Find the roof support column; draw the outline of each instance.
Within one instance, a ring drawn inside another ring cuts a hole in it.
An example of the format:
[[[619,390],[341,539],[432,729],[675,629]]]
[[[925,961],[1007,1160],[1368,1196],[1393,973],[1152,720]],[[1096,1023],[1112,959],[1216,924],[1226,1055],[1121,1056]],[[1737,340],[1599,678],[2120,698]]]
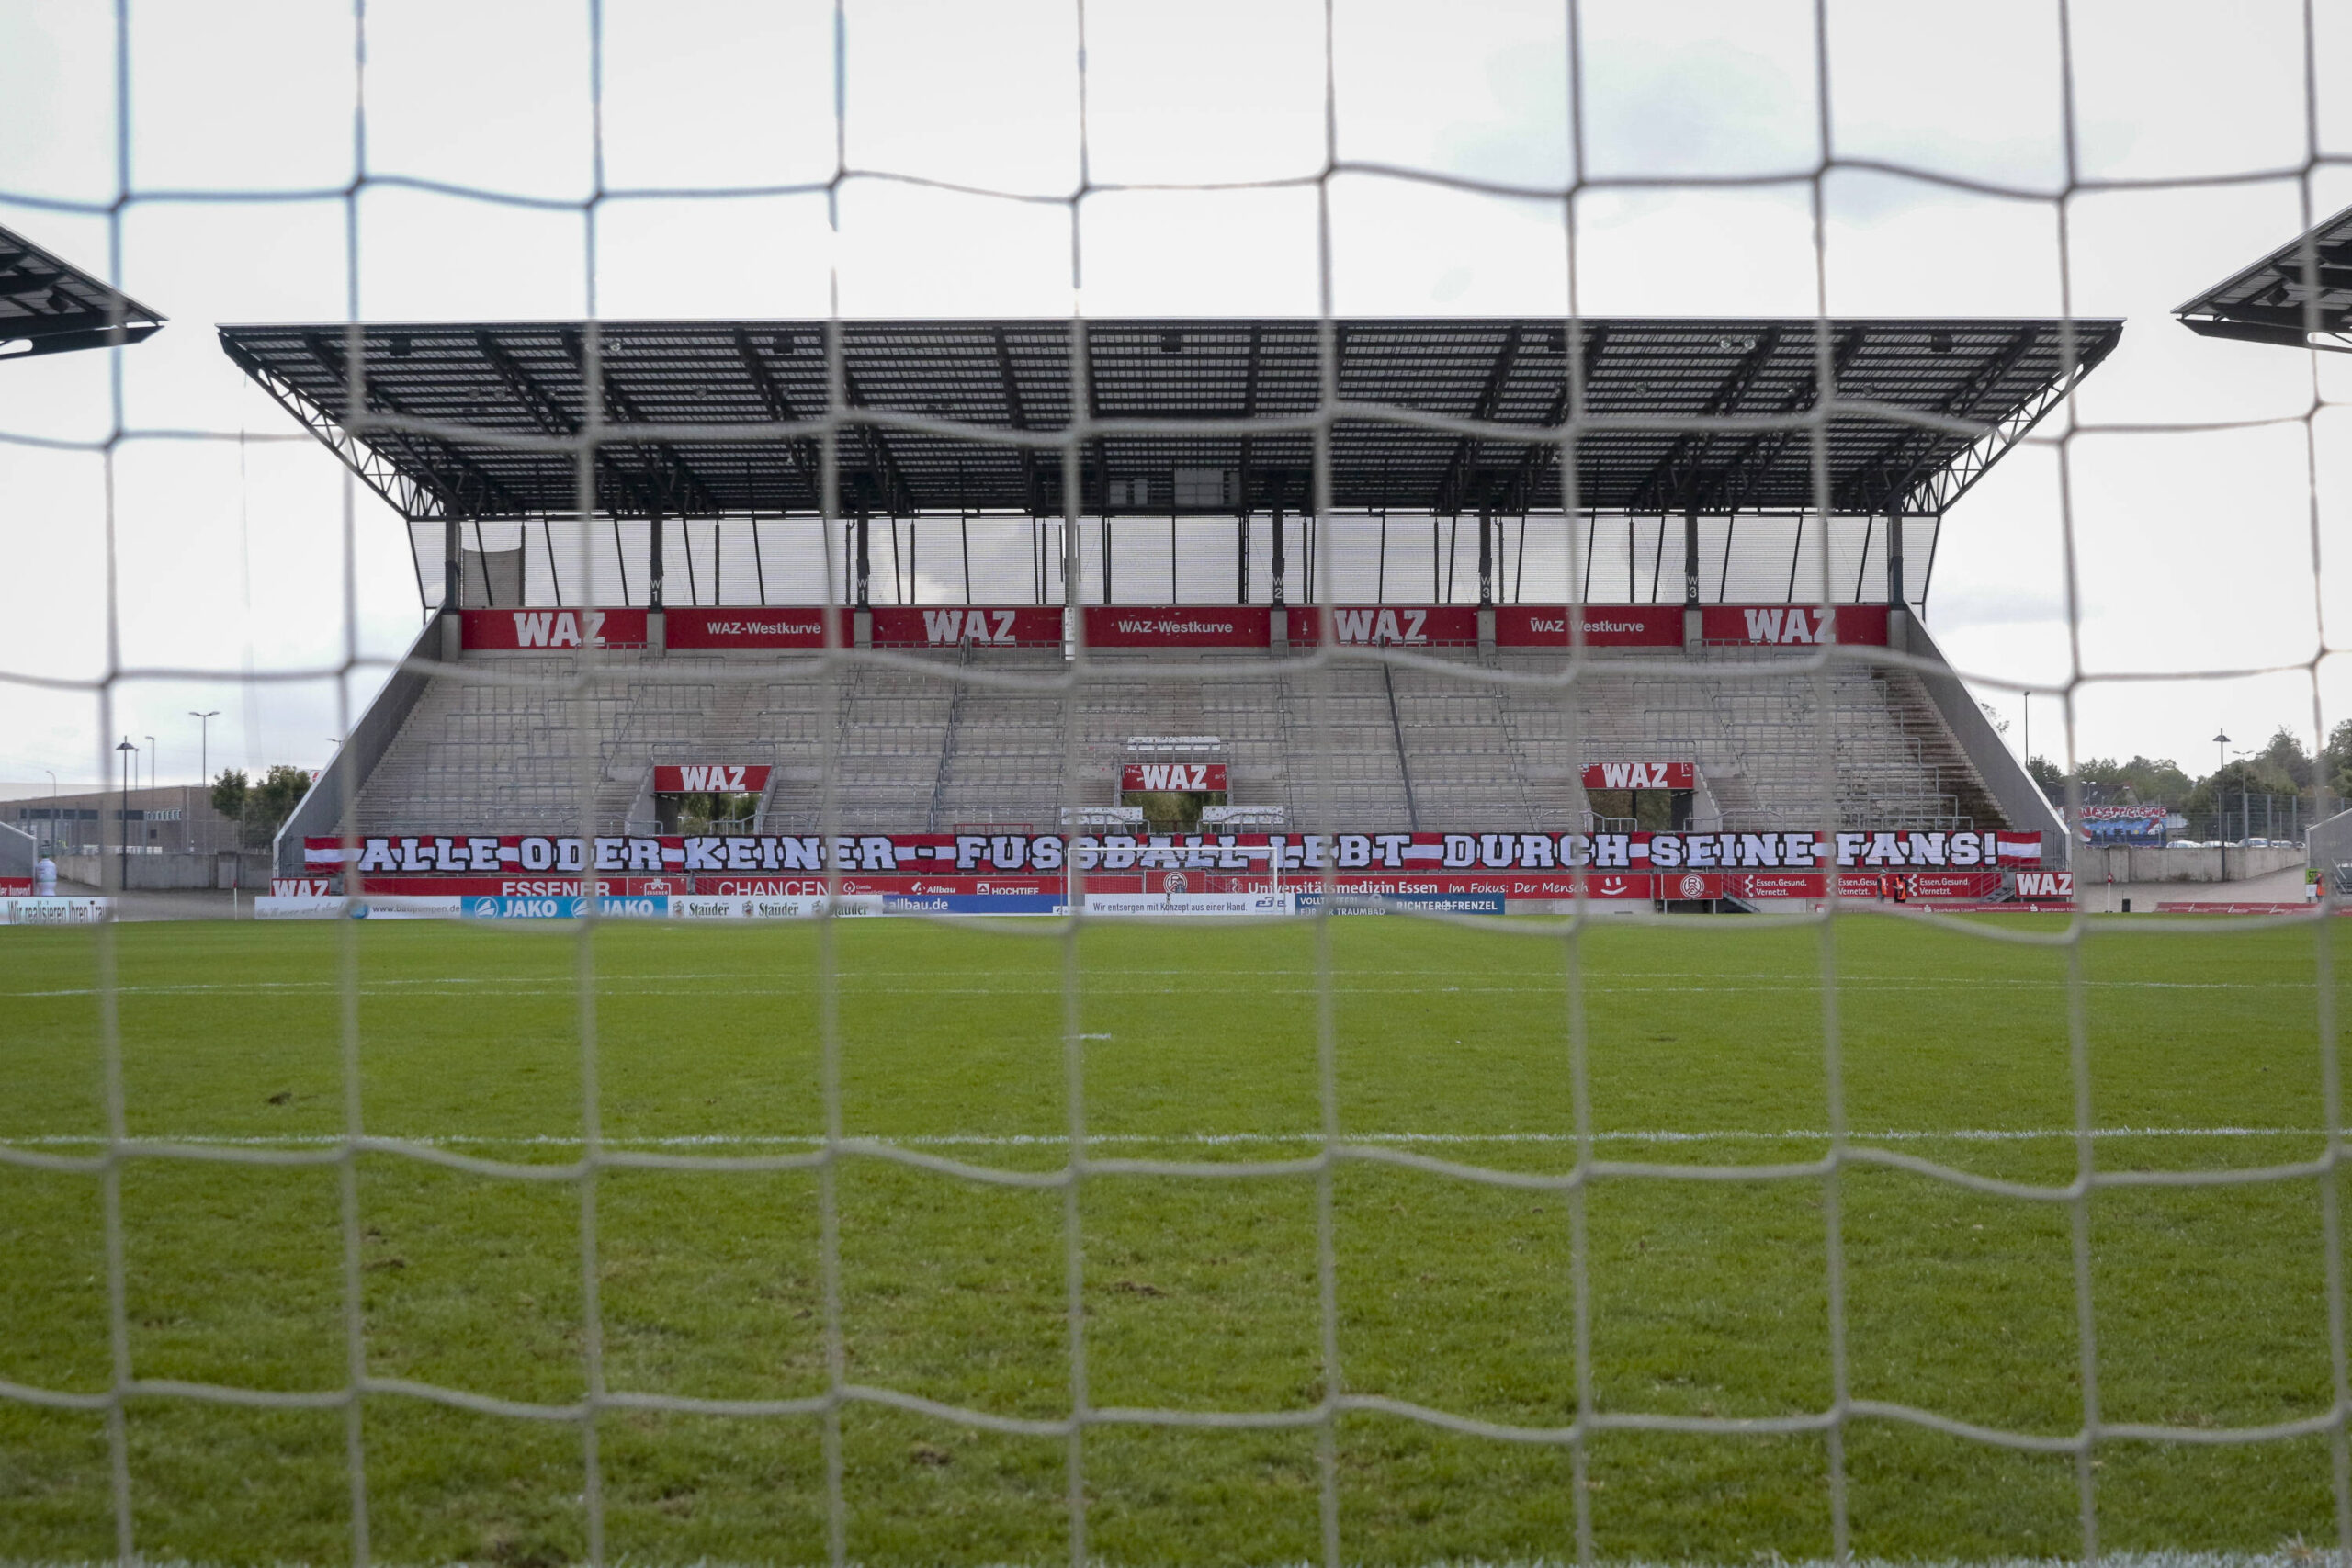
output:
[[[862,510],[854,520],[854,569],[853,600],[854,607],[859,611],[870,610],[870,580],[869,518]]]
[[[441,609],[441,658],[445,662],[457,663],[462,649],[462,619],[458,613],[460,586],[460,523],[453,514],[444,520],[444,598]]]
[[[1900,651],[1905,645],[1907,603],[1905,595],[1904,549],[1904,512],[1898,503],[1890,508],[1887,514],[1888,529],[1887,563],[1888,646]]]
[[[651,612],[660,613],[664,609],[664,518],[656,508],[650,515],[650,573],[649,607]]]
[[[1277,609],[1284,607],[1286,586],[1286,551],[1284,510],[1278,502],[1272,512],[1272,605]]]
[[[1237,602],[1243,604],[1250,602],[1249,556],[1250,548],[1250,514],[1246,509],[1238,513],[1237,521],[1238,558]]]
[[[1698,512],[1695,505],[1686,506],[1683,516],[1684,553],[1683,637],[1686,652],[1695,652],[1702,644],[1703,618],[1700,600],[1700,558]]]
[[[1489,509],[1481,508],[1477,514],[1478,535],[1478,607],[1490,610],[1494,603],[1493,583],[1492,519]]]
[[[1684,590],[1683,602],[1686,609],[1695,609],[1701,603],[1700,544],[1697,508],[1687,507],[1684,513]]]

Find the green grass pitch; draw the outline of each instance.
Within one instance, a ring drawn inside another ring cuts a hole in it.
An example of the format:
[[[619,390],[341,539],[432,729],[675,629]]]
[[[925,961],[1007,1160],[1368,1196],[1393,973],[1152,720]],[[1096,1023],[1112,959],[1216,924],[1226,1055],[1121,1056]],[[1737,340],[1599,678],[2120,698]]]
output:
[[[1816,1160],[1827,1150],[1829,995],[1855,1142],[2016,1182],[2065,1183],[2075,1171],[2069,997],[2079,996],[2102,1170],[2218,1170],[2317,1158],[2326,1144],[2323,989],[2343,926],[2194,933],[2154,919],[2097,923],[2077,954],[1988,937],[2064,928],[2021,917],[1964,933],[1857,916],[1826,931],[1729,919],[1700,929],[1466,929],[1393,918],[1218,929],[1090,928],[1070,959],[1043,921],[957,930],[907,921],[481,930],[422,923],[0,931],[0,1153],[88,1156],[106,1124],[104,944],[111,943],[126,1131],[232,1152],[324,1149],[345,1128],[347,1002],[367,1132],[488,1159],[560,1166],[580,1153],[583,1023],[593,1016],[599,1120],[610,1148],[704,1156],[808,1153],[827,1129],[822,1019],[836,1017],[842,1131],[999,1171],[1053,1172],[1068,1156],[1067,979],[1073,981],[1092,1155],[1227,1164],[1311,1156],[1321,1125],[1319,972],[1329,963],[1334,1114],[1345,1138],[1486,1170],[1562,1175],[1577,1161],[1571,1022],[1580,1008],[1596,1156],[1718,1167]],[[1583,1235],[1593,1408],[1713,1419],[1806,1416],[1833,1401],[1829,1233],[1841,1236],[1849,1393],[2005,1430],[2064,1438],[2085,1414],[2072,1210],[1894,1169],[1706,1181],[1604,1174],[1573,1195],[1351,1158],[1329,1174],[1340,1386],[1514,1427],[1564,1427],[1577,1412],[1577,1235]],[[591,1184],[476,1174],[385,1151],[352,1161],[367,1372],[514,1401],[563,1404],[586,1387],[588,1229],[607,1389],[726,1400],[807,1399],[829,1382],[823,1186],[838,1216],[838,1324],[847,1381],[998,1416],[1054,1421],[1073,1401],[1067,1194],[850,1154],[822,1171],[607,1168]],[[2321,1177],[2211,1188],[2100,1190],[2087,1206],[2098,1396],[2103,1420],[2221,1430],[2326,1416],[2335,1402]],[[1325,1393],[1317,1177],[1109,1173],[1076,1184],[1090,1406],[1295,1413]],[[131,1156],[119,1167],[123,1343],[135,1377],[302,1392],[347,1384],[344,1168]],[[149,1560],[345,1562],[354,1511],[344,1409],[251,1409],[160,1393],[130,1400],[121,1429],[137,1547]],[[827,1418],[607,1409],[594,1425],[606,1557],[645,1563],[824,1562],[828,1552]],[[389,1391],[360,1402],[369,1548],[377,1561],[553,1564],[587,1551],[582,1427],[464,1410]],[[837,1416],[844,1550],[860,1563],[1046,1563],[1069,1557],[1070,1444],[860,1401]],[[1108,1563],[1280,1563],[1321,1558],[1322,1433],[1100,1426],[1081,1440],[1086,1553]],[[1358,1410],[1330,1433],[1343,1562],[1574,1559],[1578,1492],[1571,1451]],[[1581,1494],[1600,1557],[1721,1561],[1831,1551],[1829,1436],[1600,1430],[1589,1438]],[[1889,1559],[2072,1554],[2079,1544],[2075,1463],[1865,1416],[1842,1432],[1853,1551]],[[2091,1468],[2102,1547],[2265,1551],[2335,1539],[2332,1441],[2324,1434],[2242,1446],[2105,1441]],[[0,1381],[86,1395],[114,1376],[103,1178],[0,1162]],[[0,1561],[89,1560],[115,1551],[107,1418],[0,1397]]]

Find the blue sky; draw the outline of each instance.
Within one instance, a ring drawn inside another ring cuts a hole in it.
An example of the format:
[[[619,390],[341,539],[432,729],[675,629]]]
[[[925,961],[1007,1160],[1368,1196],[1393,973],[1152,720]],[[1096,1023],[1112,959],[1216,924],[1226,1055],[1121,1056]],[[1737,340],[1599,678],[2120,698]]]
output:
[[[2127,317],[2125,341],[2078,400],[2083,434],[2013,453],[1948,519],[1929,622],[1956,663],[1991,682],[2095,680],[2076,691],[2081,753],[2147,751],[2209,767],[2215,725],[2248,741],[2314,720],[2308,671],[2205,682],[2192,672],[2308,662],[2352,621],[2352,572],[2312,548],[2348,541],[2345,366],[2189,335],[2168,310],[2352,197],[2352,5],[2076,3],[2064,54],[2053,4],[1580,3],[1572,85],[1566,5],[1334,3],[1329,119],[1322,4],[846,4],[838,123],[831,5],[613,0],[603,6],[602,190],[588,7],[555,0],[374,0],[359,73],[352,8],[328,0],[130,6],[127,39],[105,5],[0,0],[0,221],[104,274],[174,318],[163,334],[124,355],[113,500],[113,660],[214,674],[116,682],[107,715],[92,691],[0,684],[0,786],[93,781],[114,734],[157,735],[164,783],[196,775],[194,709],[215,708],[213,765],[316,764],[381,675],[247,682],[404,647],[418,610],[399,525],[227,365],[209,331],[216,321],[674,315],[1315,312],[1361,313],[1565,312],[1609,313],[2077,314]],[[87,354],[0,369],[0,552],[12,591],[0,624],[0,671],[95,682],[110,669],[104,443],[117,426],[109,356]],[[2352,713],[2341,656],[2319,672],[2330,720]],[[1259,189],[1075,191],[1081,173],[1100,186],[1288,183]],[[2059,751],[2061,704],[2039,701],[2034,749]],[[1329,126],[1340,159],[1399,171],[1324,172]],[[863,175],[819,194],[843,159]]]

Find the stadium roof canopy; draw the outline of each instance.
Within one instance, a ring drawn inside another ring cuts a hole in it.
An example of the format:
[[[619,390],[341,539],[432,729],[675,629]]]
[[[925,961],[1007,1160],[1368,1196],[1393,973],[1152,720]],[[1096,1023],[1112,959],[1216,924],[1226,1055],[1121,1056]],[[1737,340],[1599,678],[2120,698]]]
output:
[[[0,227],[0,360],[138,342],[156,332],[166,318],[6,229]]]
[[[2352,208],[2348,208],[2176,310],[2176,317],[2200,334],[2297,347],[2352,351]]]
[[[593,507],[582,507],[578,434],[587,426],[584,322],[224,326],[225,351],[403,514],[413,519],[579,513],[714,515],[820,512],[821,446],[834,324],[812,320],[601,323],[602,419]],[[1838,399],[1865,400],[1826,423],[1829,510],[1938,515],[2115,346],[2118,321],[1957,320],[1587,319],[1580,323],[1585,400],[1577,431],[1577,508],[1643,513],[1795,511],[1816,505],[1814,439],[1817,367],[1826,362]],[[1322,324],[1313,318],[1088,321],[1080,514],[1222,514],[1311,504]],[[989,511],[1057,515],[1075,382],[1069,320],[840,321],[837,493],[842,513],[907,516]],[[1560,319],[1343,319],[1333,323],[1338,402],[1330,427],[1332,503],[1340,510],[1557,512],[1569,361]],[[951,421],[1014,439],[938,429]]]

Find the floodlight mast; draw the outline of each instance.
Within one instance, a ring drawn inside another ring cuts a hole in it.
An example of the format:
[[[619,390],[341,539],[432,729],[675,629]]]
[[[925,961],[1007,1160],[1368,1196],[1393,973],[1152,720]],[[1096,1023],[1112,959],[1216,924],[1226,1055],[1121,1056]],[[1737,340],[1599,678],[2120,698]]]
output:
[[[116,749],[119,754],[121,776],[118,818],[119,859],[119,893],[128,893],[128,833],[130,820],[128,800],[131,755],[138,750],[126,735]]]

